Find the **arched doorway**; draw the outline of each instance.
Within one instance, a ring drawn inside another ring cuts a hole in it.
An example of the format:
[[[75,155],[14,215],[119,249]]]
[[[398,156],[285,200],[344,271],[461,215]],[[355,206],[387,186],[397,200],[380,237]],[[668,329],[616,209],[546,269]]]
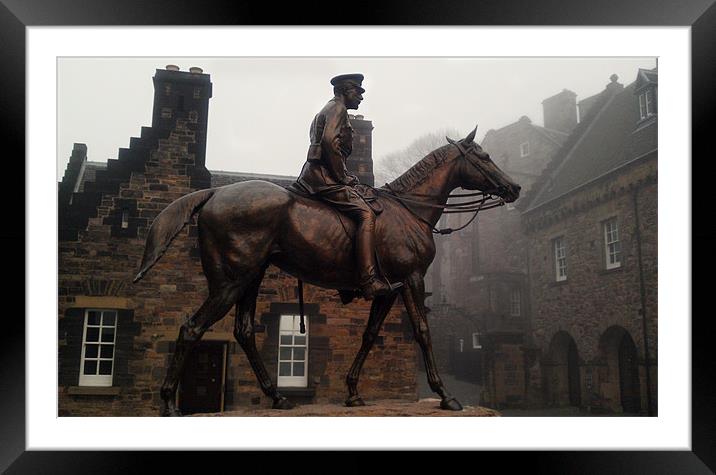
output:
[[[641,410],[637,354],[635,345],[630,335],[627,332],[621,339],[618,350],[620,393],[623,411],[631,413],[637,413]]]
[[[555,406],[581,406],[581,382],[578,350],[574,340],[567,332],[561,331],[554,335],[551,342],[548,357],[544,364],[547,375],[547,395],[549,404]]]
[[[600,340],[600,347],[608,367],[608,373],[607,398],[618,400],[618,406],[614,409],[627,413],[638,413],[641,409],[641,396],[638,355],[635,343],[629,332],[619,326],[612,326],[605,331]]]
[[[575,406],[579,407],[581,404],[580,380],[579,373],[579,359],[576,345],[573,339],[570,338],[567,354],[568,387],[570,406]]]

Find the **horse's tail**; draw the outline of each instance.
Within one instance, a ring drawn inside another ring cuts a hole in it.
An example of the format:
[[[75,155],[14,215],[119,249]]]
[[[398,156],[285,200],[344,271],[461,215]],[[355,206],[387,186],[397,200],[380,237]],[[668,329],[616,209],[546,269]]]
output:
[[[169,204],[153,221],[148,233],[145,250],[140,269],[133,281],[134,283],[138,282],[166,251],[174,239],[179,233],[191,220],[192,216],[200,210],[203,206],[215,193],[216,189],[206,189],[197,191],[182,197]]]

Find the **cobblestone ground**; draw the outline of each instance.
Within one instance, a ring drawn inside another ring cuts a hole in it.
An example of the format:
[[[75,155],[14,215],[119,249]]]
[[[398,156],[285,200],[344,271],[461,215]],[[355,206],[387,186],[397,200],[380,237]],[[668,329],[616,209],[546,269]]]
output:
[[[501,416],[506,417],[635,417],[638,415],[632,414],[595,414],[582,411],[575,407],[565,407],[561,408],[537,409],[521,410],[523,409],[504,409],[499,411]],[[460,380],[449,374],[445,373],[440,375],[443,383],[451,394],[457,398],[464,406],[479,406],[479,396],[482,389],[480,385],[465,381]],[[420,372],[418,375],[418,391],[420,399],[427,398],[433,398],[438,397],[428,386],[426,373]]]
[[[463,406],[479,406],[481,386],[476,384],[460,380],[449,374],[441,374],[440,376],[444,385],[451,394],[458,399]],[[427,381],[427,377],[425,372],[419,372],[417,381],[419,398],[437,398],[438,396],[430,388]]]
[[[528,410],[514,409],[504,409],[500,411],[500,414],[505,417],[639,417],[639,414],[596,414],[583,411],[575,407],[563,407],[561,408],[535,409]]]

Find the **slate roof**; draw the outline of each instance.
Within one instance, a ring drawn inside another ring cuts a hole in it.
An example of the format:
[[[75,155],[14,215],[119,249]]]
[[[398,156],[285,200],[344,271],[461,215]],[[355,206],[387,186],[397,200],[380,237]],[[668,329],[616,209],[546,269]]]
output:
[[[568,138],[570,134],[557,130],[551,129],[536,125],[533,125],[534,128],[548,138],[559,145],[563,145]]]
[[[218,187],[249,180],[263,180],[272,182],[281,186],[286,187],[295,181],[297,177],[291,176],[264,174],[223,171],[210,171],[211,177],[211,187]],[[103,170],[107,168],[107,162],[97,162],[87,161],[80,179],[80,186],[78,191],[83,191],[85,182],[94,181],[97,170]]]
[[[656,116],[641,122],[638,104],[638,97],[635,93],[635,82],[615,92],[615,85],[608,86],[595,100],[587,116],[575,129],[553,160],[536,183],[523,208],[530,211],[547,203],[657,149],[657,121]]]
[[[218,187],[244,181],[255,180],[263,180],[272,182],[281,186],[286,187],[293,183],[297,177],[291,176],[264,174],[222,171],[210,171],[211,177],[211,187]]]

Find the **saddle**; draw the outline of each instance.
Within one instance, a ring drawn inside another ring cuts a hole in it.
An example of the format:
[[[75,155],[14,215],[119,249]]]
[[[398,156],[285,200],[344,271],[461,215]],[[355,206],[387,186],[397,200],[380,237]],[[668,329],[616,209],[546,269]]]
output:
[[[368,205],[375,214],[377,216],[383,212],[383,207],[378,199],[379,195],[374,188],[366,184],[357,184],[353,188]],[[287,189],[288,191],[305,198],[317,201],[321,201],[319,197],[310,193],[298,182],[293,182]],[[361,296],[361,292],[357,290],[338,290],[339,295],[342,303],[346,305]],[[354,239],[353,234],[349,232],[346,220],[350,220],[340,212],[331,206],[326,205],[336,214],[343,228],[345,233],[352,243]],[[383,274],[380,264],[379,256],[375,252],[376,264],[379,274]]]
[[[379,196],[375,189],[369,185],[360,183],[354,186],[353,188],[369,206],[377,216],[383,211],[382,205],[378,200]],[[317,201],[321,201],[316,195],[312,194],[302,186],[300,182],[296,181],[286,188],[290,192],[294,193],[305,198],[311,199]]]

